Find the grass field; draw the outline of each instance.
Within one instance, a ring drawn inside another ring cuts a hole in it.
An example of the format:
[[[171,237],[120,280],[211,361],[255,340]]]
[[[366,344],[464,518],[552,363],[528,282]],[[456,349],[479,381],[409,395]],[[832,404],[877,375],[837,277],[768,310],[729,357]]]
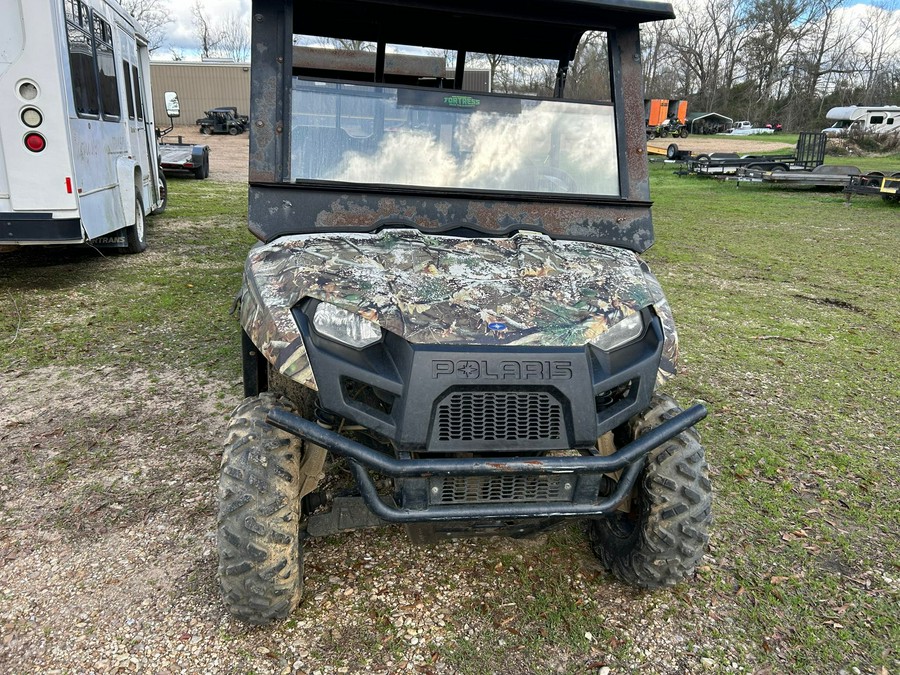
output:
[[[446,628],[455,638],[432,647],[436,658],[456,672],[511,672],[512,664],[529,664],[544,673],[551,651],[566,672],[593,672],[604,662],[615,672],[674,672],[838,673],[842,668],[880,675],[900,672],[900,424],[900,300],[899,295],[900,207],[859,195],[848,205],[841,193],[753,185],[736,190],[732,183],[673,174],[670,164],[650,168],[657,243],[645,256],[667,292],[681,335],[681,374],[667,387],[684,405],[705,400],[711,415],[699,425],[711,468],[715,497],[711,549],[696,578],[673,591],[646,596],[619,589],[620,605],[610,608],[596,589],[611,580],[595,572],[575,574],[564,552],[580,534],[575,526],[552,535],[545,546],[496,554],[488,569],[473,557],[442,563],[483,590],[481,600],[446,610]],[[229,313],[251,237],[245,229],[246,185],[172,179],[168,212],[148,221],[150,249],[140,256],[101,256],[92,251],[21,252],[0,259],[0,373],[26,372],[49,365],[63,369],[177,368],[236,391],[240,377],[237,323]],[[638,639],[616,629],[610,613],[638,623],[635,607],[671,624],[683,642],[672,646],[672,665],[645,662]],[[395,648],[388,608],[369,606],[355,609],[369,625],[371,644]],[[38,468],[48,486],[64,481],[66,470],[90,471],[82,459]],[[330,644],[332,663],[340,663],[353,638]],[[872,161],[885,170],[900,171],[900,155]],[[373,538],[372,546],[390,547],[390,539]],[[436,587],[452,577],[435,578]]]

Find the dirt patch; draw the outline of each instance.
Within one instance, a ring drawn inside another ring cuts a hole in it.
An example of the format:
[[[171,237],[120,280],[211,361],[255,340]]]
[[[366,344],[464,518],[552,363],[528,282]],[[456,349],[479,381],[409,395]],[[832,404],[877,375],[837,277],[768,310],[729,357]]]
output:
[[[739,650],[715,642],[703,584],[690,584],[676,595],[640,593],[606,578],[576,531],[530,541],[466,540],[429,548],[413,547],[400,526],[355,532],[307,542],[305,600],[289,621],[258,629],[239,624],[224,611],[216,584],[215,522],[217,471],[224,414],[237,402],[234,383],[199,377],[176,369],[150,371],[110,368],[74,372],[57,366],[0,373],[0,445],[10,451],[0,454],[0,661],[9,672],[296,673],[428,673],[493,672],[504,674],[595,671],[604,663],[619,663],[616,672],[686,673],[701,670],[700,658],[713,653],[722,665],[741,659]],[[589,607],[591,620],[578,629],[547,634],[548,648],[538,664],[514,649],[505,657],[505,667],[465,667],[482,650],[500,650],[522,630],[539,637],[557,603],[566,608]],[[515,596],[525,607],[509,601],[510,589],[522,584],[528,589]],[[553,636],[573,636],[556,645]]]
[[[691,136],[685,139],[655,139],[648,142],[648,147],[664,151],[674,142],[680,150],[691,151],[695,154],[704,153],[708,154],[714,152],[731,152],[740,154],[770,152],[785,149],[794,149],[794,145],[788,142],[780,143],[770,140],[765,141],[753,140],[744,137],[732,138],[721,136]]]

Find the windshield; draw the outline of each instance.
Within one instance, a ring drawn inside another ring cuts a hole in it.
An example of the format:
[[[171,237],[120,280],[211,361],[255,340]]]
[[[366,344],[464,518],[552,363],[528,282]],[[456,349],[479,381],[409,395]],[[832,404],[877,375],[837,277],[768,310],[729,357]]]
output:
[[[496,67],[468,70],[461,89],[452,87],[453,62],[433,52],[417,56],[398,51],[389,55],[388,64],[401,73],[417,75],[408,82],[365,83],[353,70],[374,69],[375,54],[364,50],[346,51],[325,48],[295,47],[295,67],[299,55],[321,72],[294,73],[291,96],[289,181],[316,180],[363,184],[449,189],[619,197],[620,196],[614,109],[610,100],[604,36],[592,34],[579,54],[604,55],[604,59],[582,57],[587,64],[601,64],[598,75],[585,67],[571,71],[565,94],[583,97],[578,100],[553,97],[553,77],[559,64],[529,60],[493,57]],[[345,78],[333,63],[350,64]],[[329,74],[320,71],[334,66]],[[477,56],[469,59],[478,66]]]
[[[335,82],[294,76],[292,88],[290,180],[323,180],[355,183],[532,193],[620,196],[614,114],[612,105],[489,93]]]

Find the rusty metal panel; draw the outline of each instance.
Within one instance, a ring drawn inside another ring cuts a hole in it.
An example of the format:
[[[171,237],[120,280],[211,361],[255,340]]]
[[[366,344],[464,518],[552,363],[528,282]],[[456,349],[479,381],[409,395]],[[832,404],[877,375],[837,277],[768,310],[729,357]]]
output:
[[[251,45],[251,61],[254,74],[251,83],[251,118],[249,152],[249,181],[275,181],[281,179],[282,167],[283,120],[288,119],[290,114],[288,97],[285,88],[289,86],[291,63],[284,56],[290,56],[292,15],[293,4],[274,0],[257,0],[253,6]]]
[[[388,226],[414,227],[424,232],[443,232],[456,228],[465,228],[490,235],[502,235],[521,229],[543,232],[555,238],[579,240],[624,247],[637,252],[645,251],[653,243],[649,203],[614,200],[559,200],[553,203],[481,197],[422,196],[387,190],[364,193],[296,186],[254,185],[250,187],[249,228],[259,240],[270,241],[288,234],[319,232],[365,232]]]
[[[617,107],[619,128],[625,131],[625,143],[620,148],[620,157],[626,161],[627,181],[623,181],[623,197],[634,200],[648,201],[650,197],[648,165],[646,153],[646,134],[639,30],[637,26],[616,30],[618,46],[619,85],[618,90],[624,94],[617,102],[621,102],[621,107]]]

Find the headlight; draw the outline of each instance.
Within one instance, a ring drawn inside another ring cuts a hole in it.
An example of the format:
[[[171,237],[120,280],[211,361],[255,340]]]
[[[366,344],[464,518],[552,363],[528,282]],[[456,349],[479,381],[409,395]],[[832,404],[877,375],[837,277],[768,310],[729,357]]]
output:
[[[317,333],[347,346],[357,349],[361,349],[377,342],[382,338],[382,331],[380,326],[356,314],[347,311],[328,303],[322,302],[316,306],[313,321],[313,325]]]
[[[612,326],[605,333],[590,341],[593,345],[604,351],[611,351],[636,340],[642,335],[644,329],[644,325],[641,313],[636,313],[626,317]]]

